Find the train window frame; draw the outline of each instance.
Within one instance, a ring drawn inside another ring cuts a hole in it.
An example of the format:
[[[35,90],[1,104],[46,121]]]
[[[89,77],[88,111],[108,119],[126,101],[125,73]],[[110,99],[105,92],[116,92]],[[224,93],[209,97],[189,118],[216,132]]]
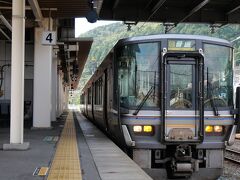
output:
[[[167,95],[166,102],[166,106],[168,110],[176,110],[191,111],[196,109],[197,108],[196,99],[196,90],[197,88],[192,85],[197,83],[196,78],[197,78],[196,73],[196,69],[197,63],[192,59],[190,59],[186,58],[186,59],[178,61],[169,60],[167,61],[171,63],[168,63],[167,68],[167,77],[168,81],[172,80],[170,78],[170,66],[173,65],[183,65],[183,66],[187,65],[191,65],[191,69],[192,69],[191,73],[192,87],[192,93],[191,108],[184,108],[179,109],[171,107],[170,103],[172,99],[170,96],[171,95],[167,92],[168,90],[169,92],[173,84],[168,85],[168,89],[167,91],[165,90]]]
[[[118,101],[118,97],[117,99],[119,92],[117,91],[119,84],[119,57],[120,57],[118,53],[119,53],[122,51],[121,49],[128,46],[147,44],[156,44],[156,57],[157,57],[155,61],[157,62],[157,71],[156,89],[157,89],[155,93],[157,93],[154,95],[158,97],[158,99],[157,104],[153,106],[144,106],[140,109],[147,110],[151,109],[155,110],[159,110],[160,108],[160,83],[161,75],[160,71],[161,57],[161,50],[162,40],[156,40],[158,41],[154,41],[146,42],[142,41],[138,42],[138,41],[121,45],[121,46],[116,47],[116,48],[114,51],[114,70],[115,68],[114,77],[114,89],[115,89],[114,93],[115,97],[114,102],[114,106],[117,107]],[[127,104],[129,105],[125,106],[121,105],[121,107],[126,108],[133,109],[133,110],[137,109],[139,104],[135,103],[137,104],[134,106]],[[120,96],[119,99],[120,101]],[[129,87],[129,84],[128,85]]]
[[[234,104],[233,95],[234,97],[233,80],[233,67],[234,63],[233,58],[233,48],[224,44],[212,42],[207,41],[203,41],[202,44],[202,46],[204,54],[205,60],[204,65],[204,69],[205,69],[207,69],[206,62],[211,62],[206,60],[206,47],[205,45],[215,46],[228,48],[229,49],[229,53],[228,60],[229,61],[231,66],[228,67],[231,67],[230,71],[231,81],[229,82],[233,83],[228,87],[233,87],[227,90],[231,91],[229,93],[232,95],[228,96],[232,98],[229,101],[229,97],[228,100],[227,105],[224,107],[217,106],[217,109],[220,110],[228,110],[233,108]],[[206,107],[204,104],[204,110],[207,111],[212,111],[212,107]],[[204,71],[204,79],[206,79],[205,76],[205,70]],[[204,102],[205,101],[209,99],[204,98]],[[204,86],[204,91],[206,91],[205,88]],[[216,68],[216,66],[213,67]]]
[[[88,90],[88,95],[87,104],[90,105],[92,104],[92,87],[89,87]]]
[[[97,81],[95,82],[94,83],[94,105],[97,105],[98,103],[98,92],[97,94],[98,86],[98,81]]]
[[[103,97],[102,91],[103,93],[103,77],[101,76],[100,78],[95,81],[94,86],[94,94],[95,92],[94,97],[94,105],[102,105],[103,103],[103,99],[102,95]]]
[[[85,103],[85,94],[84,93],[80,95],[80,104],[84,105]]]

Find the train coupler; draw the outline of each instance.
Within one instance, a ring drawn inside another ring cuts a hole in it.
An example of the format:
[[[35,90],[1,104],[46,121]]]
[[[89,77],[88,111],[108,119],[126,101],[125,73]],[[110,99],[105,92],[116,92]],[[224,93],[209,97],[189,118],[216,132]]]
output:
[[[190,175],[194,172],[195,166],[195,164],[192,158],[192,155],[191,146],[187,145],[180,145],[176,147],[175,157],[173,158],[171,163],[172,171],[173,175],[176,177],[185,177],[192,176]]]
[[[172,161],[171,165],[173,172],[172,170],[173,176],[178,177],[186,177],[191,176],[191,175],[193,172],[193,167],[191,162],[180,162]]]

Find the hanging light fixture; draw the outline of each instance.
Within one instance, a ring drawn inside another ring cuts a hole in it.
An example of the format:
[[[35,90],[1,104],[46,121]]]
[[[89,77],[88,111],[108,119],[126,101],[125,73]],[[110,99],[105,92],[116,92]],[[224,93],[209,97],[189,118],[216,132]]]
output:
[[[87,22],[94,23],[97,21],[98,17],[98,15],[96,11],[96,7],[94,7],[94,0],[89,0],[88,3],[89,7],[90,5],[90,10],[86,15],[86,19],[89,21]]]

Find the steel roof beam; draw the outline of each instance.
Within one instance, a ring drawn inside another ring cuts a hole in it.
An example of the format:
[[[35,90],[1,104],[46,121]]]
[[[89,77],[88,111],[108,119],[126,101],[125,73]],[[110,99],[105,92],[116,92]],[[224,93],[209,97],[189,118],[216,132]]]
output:
[[[174,28],[175,27],[176,27],[177,24],[184,22],[187,18],[191,17],[191,16],[202,8],[207,4],[208,4],[210,0],[205,0],[199,4],[190,11],[184,18],[179,21],[180,22],[175,23],[175,26],[171,27],[172,28],[169,28],[167,32],[168,32]]]
[[[55,8],[40,8],[41,11],[56,11],[59,9]],[[0,10],[12,10],[12,7],[8,6],[0,6]],[[29,6],[25,6],[25,10],[31,10],[33,9]]]
[[[165,0],[159,0],[157,4],[152,8],[152,13],[155,13],[155,11],[158,11],[161,6],[167,1]]]
[[[32,10],[35,17],[35,21],[37,21],[38,25],[41,27],[43,27],[42,19],[43,19],[42,13],[39,5],[37,0],[28,0],[30,6]]]
[[[231,10],[226,13],[228,15],[234,12],[239,9],[240,9],[240,5]]]
[[[11,39],[0,27],[0,31],[10,42],[11,40]]]
[[[190,11],[188,15],[183,18],[183,19],[178,22],[179,23],[183,22],[188,18],[198,11],[207,4],[208,4],[210,0],[205,0],[199,4]]]
[[[147,18],[146,22],[148,22],[153,16],[160,8],[165,2],[167,0],[159,0],[159,2],[152,8],[150,16]],[[151,2],[149,3],[148,4],[147,6],[149,6]]]
[[[119,3],[119,0],[115,0],[113,7],[113,9],[116,9]]]
[[[0,18],[4,25],[11,31],[12,31],[12,26],[11,25],[7,20],[2,14],[0,14]]]

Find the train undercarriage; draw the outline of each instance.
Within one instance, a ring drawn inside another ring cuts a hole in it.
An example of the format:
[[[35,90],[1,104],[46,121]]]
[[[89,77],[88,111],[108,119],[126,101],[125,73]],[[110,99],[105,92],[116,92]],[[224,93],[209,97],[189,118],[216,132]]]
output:
[[[157,176],[161,179],[160,177],[179,179],[183,178],[186,179],[216,179],[221,175],[223,168],[224,149],[197,149],[193,145],[182,144],[180,145],[171,145],[164,149],[156,149],[152,150],[144,149],[133,149],[133,158],[135,162],[148,172],[155,171]],[[202,172],[209,172],[210,169],[211,174],[207,173],[207,174]]]

